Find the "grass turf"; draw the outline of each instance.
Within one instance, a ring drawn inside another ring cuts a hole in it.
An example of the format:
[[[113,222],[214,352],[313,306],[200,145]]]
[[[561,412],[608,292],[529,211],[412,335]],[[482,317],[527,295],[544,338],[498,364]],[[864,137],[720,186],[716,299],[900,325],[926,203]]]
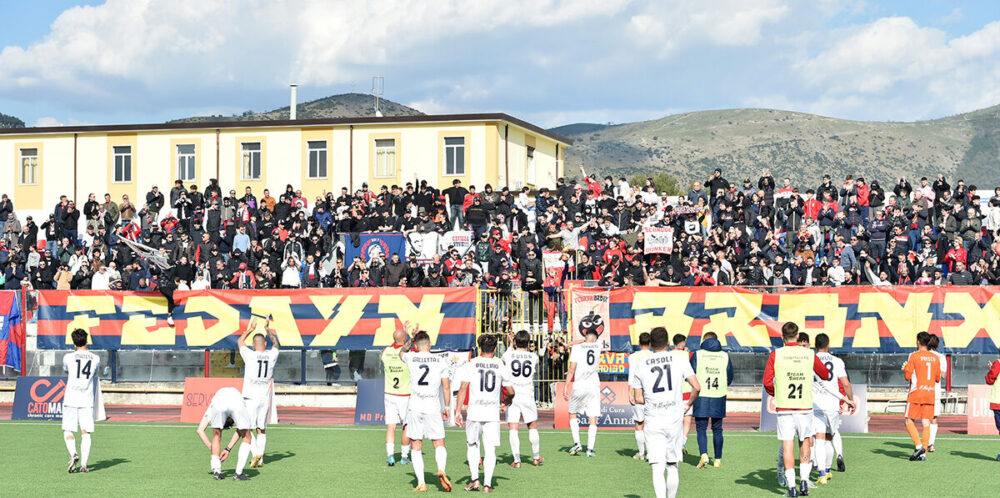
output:
[[[57,423],[0,422],[0,460],[4,465],[4,496],[193,495],[252,493],[262,496],[387,496],[410,492],[416,482],[411,466],[385,466],[384,430],[373,427],[313,427],[274,425],[269,431],[264,468],[246,470],[251,482],[232,481],[237,451],[223,464],[226,481],[213,481],[209,471],[209,453],[197,437],[193,425],[100,423],[93,437],[89,474],[66,474],[67,455]],[[1000,468],[995,458],[1000,445],[996,438],[948,436],[938,438],[937,451],[924,462],[908,462],[913,443],[903,434],[880,435],[845,435],[847,473],[835,473],[831,483],[814,490],[810,496],[901,496],[983,496],[992,494],[983,486]],[[520,429],[523,468],[512,469],[507,430],[502,432],[494,483],[497,492],[510,496],[653,496],[649,465],[632,459],[636,445],[632,431],[602,431],[598,434],[596,459],[566,454],[572,440],[568,431],[541,430],[543,466],[536,468],[530,464],[530,446],[525,428]],[[727,433],[723,468],[696,469],[697,455],[688,455],[680,470],[680,496],[778,496],[784,491],[777,487],[774,467],[778,443],[772,434]],[[448,472],[458,493],[469,480],[463,429],[447,431]],[[430,493],[439,493],[433,450],[425,443],[424,457]],[[688,446],[696,449],[693,431]]]

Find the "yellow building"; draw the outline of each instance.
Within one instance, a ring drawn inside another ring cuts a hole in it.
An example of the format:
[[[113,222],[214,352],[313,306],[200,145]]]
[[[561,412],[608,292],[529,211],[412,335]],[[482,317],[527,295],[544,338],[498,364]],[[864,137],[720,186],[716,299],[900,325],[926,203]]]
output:
[[[215,177],[225,192],[235,187],[241,197],[248,186],[259,196],[266,187],[277,197],[290,183],[311,201],[325,190],[339,195],[342,186],[356,191],[366,182],[375,192],[383,185],[402,185],[417,178],[443,189],[459,178],[465,186],[552,187],[563,171],[564,152],[573,141],[503,113],[239,122],[216,122],[0,129],[0,172],[0,192],[9,194],[22,220],[33,211],[51,211],[62,194],[83,204],[91,192],[101,201],[106,192],[118,203],[126,193],[140,208],[153,184],[166,194],[178,178],[202,189]]]

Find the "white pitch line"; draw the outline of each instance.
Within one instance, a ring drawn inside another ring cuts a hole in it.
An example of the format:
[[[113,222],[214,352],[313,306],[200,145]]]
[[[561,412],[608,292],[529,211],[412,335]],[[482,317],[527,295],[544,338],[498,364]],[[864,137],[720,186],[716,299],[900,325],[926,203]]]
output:
[[[281,430],[330,431],[372,431],[385,432],[384,427],[372,426],[357,427],[351,426],[319,427],[270,425],[268,429]],[[99,427],[159,428],[178,429],[192,429],[196,424],[181,425],[152,423],[148,424],[125,424],[110,422],[112,423],[97,423]],[[882,436],[871,434],[846,434],[841,436],[846,439],[873,439],[896,440],[910,440],[910,436]],[[742,432],[726,431],[725,438],[737,437],[758,438],[775,438],[775,434],[765,434],[749,432]],[[21,426],[58,426],[59,422],[26,422],[0,421],[0,426],[10,425]],[[977,437],[949,437],[939,436],[938,439],[952,441],[990,441],[989,436]],[[627,429],[601,430],[600,435],[616,435],[634,437],[634,432]],[[565,434],[569,429],[542,429],[538,433],[547,434]],[[446,432],[464,432],[464,428],[446,428]]]

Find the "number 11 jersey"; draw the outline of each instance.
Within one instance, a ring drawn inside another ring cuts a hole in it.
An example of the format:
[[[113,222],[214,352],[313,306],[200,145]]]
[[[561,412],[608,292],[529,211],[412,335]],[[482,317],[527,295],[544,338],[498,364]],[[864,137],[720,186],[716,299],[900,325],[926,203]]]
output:
[[[242,394],[244,398],[260,400],[269,399],[270,393],[270,385],[279,352],[275,347],[259,352],[247,346],[240,348],[240,354],[244,362],[244,380]]]

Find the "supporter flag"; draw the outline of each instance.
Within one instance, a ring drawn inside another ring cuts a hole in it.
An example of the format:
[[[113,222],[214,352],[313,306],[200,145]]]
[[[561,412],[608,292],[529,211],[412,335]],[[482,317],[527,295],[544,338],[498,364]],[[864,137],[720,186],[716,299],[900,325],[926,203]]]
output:
[[[668,254],[672,252],[673,242],[673,228],[669,227],[647,227],[643,229],[644,235],[644,254]]]
[[[359,257],[364,261],[369,261],[374,255],[380,255],[384,260],[388,260],[393,253],[398,253],[402,262],[406,261],[405,239],[403,234],[399,233],[372,233],[368,234],[360,234],[359,239],[359,244],[355,246],[352,239],[345,240],[345,264],[349,266],[355,257]]]
[[[608,289],[593,289],[575,288],[571,295],[571,321],[572,329],[571,336],[573,340],[585,339],[587,332],[593,330],[598,334],[598,340],[602,345],[602,350],[607,351],[611,350],[611,327],[610,298],[611,294]]]
[[[137,255],[162,269],[170,268],[171,266],[167,259],[157,250],[145,245],[126,238],[121,238],[118,240],[133,250]]]
[[[4,361],[3,365],[8,366],[17,371],[21,371],[22,348],[24,347],[24,333],[21,324],[21,315],[16,292],[0,292],[0,360]]]

